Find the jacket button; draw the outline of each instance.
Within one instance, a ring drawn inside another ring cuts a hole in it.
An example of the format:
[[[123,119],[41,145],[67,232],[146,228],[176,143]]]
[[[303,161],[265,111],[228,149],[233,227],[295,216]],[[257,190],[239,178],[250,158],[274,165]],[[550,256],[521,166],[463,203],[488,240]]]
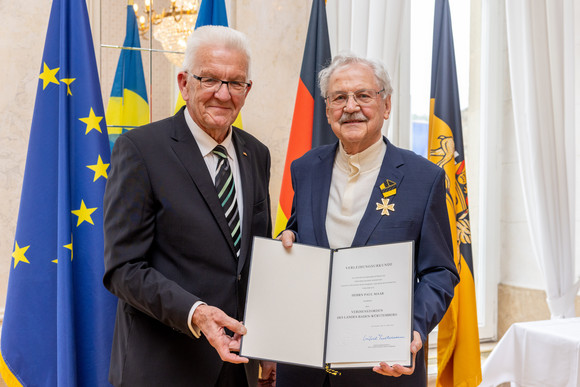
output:
[[[241,281],[241,274],[238,274],[237,279],[239,281]]]

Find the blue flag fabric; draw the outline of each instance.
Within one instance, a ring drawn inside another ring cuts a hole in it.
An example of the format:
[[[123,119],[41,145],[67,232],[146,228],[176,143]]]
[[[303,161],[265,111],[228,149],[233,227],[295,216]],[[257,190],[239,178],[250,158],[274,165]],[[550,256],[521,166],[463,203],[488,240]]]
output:
[[[195,27],[196,28],[207,25],[215,25],[228,26],[228,22],[226,8],[224,0],[202,0],[198,14]]]
[[[112,150],[115,141],[121,134],[132,129],[150,123],[150,111],[148,102],[146,86],[141,54],[140,50],[122,49],[119,58],[111,93],[106,112],[110,145]],[[127,5],[126,37],[122,46],[127,47],[140,48],[140,41],[137,21],[133,6]]]
[[[8,385],[51,386],[108,386],[107,379],[116,305],[116,300],[102,285],[103,265],[103,243],[102,204],[110,156],[110,152],[91,33],[85,1],[53,0],[39,78],[11,264],[0,348],[1,356],[0,372]]]

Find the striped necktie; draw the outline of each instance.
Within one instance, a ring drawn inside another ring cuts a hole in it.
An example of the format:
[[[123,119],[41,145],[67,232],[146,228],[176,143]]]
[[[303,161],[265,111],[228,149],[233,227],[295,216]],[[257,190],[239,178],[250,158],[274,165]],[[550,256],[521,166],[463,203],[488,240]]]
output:
[[[223,145],[217,145],[212,152],[217,155],[219,160],[216,169],[215,185],[221,205],[224,210],[227,221],[231,231],[231,235],[233,239],[236,257],[239,257],[241,239],[240,220],[233,174],[229,164],[227,151]]]

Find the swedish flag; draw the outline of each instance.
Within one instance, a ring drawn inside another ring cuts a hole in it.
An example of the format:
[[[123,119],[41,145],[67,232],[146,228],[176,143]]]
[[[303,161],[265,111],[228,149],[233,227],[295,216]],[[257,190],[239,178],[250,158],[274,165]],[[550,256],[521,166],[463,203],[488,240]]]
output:
[[[148,102],[146,86],[141,55],[139,33],[135,13],[132,6],[128,4],[127,9],[126,34],[118,63],[112,89],[106,112],[106,120],[108,124],[109,137],[111,149],[118,136],[127,131],[150,122],[150,112]]]
[[[38,83],[9,279],[5,315],[2,329],[0,373],[9,386],[29,385],[34,386],[106,386],[115,314],[116,300],[102,285],[103,266],[103,247],[102,202],[109,165],[110,152],[91,33],[85,1],[53,0]]]

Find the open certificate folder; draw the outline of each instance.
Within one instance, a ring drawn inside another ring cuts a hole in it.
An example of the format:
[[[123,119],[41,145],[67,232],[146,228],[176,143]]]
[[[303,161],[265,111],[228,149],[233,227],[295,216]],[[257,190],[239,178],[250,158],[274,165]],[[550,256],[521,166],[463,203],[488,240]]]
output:
[[[411,366],[410,344],[412,340],[413,298],[413,242],[407,242],[333,250],[294,243],[291,249],[285,249],[278,240],[255,237],[253,247],[244,323],[248,332],[242,339],[240,355],[247,357],[299,365],[322,368],[328,365],[332,368],[371,367],[382,362]]]

